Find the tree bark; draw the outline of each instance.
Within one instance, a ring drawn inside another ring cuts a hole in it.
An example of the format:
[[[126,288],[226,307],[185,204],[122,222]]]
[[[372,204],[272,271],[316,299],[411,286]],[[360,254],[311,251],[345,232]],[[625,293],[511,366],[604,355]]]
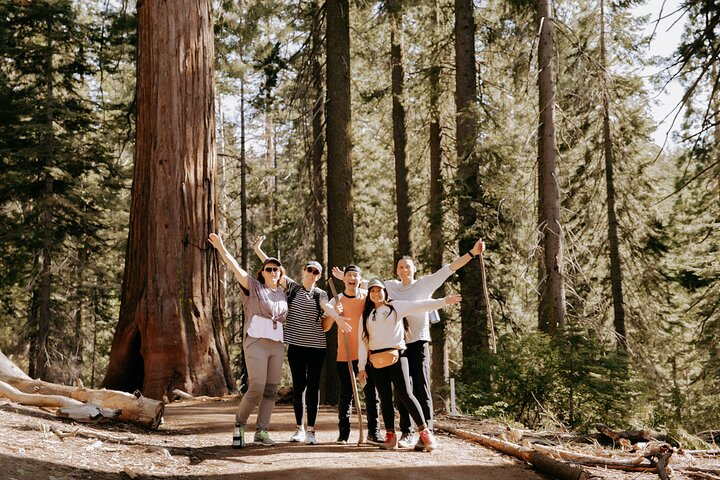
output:
[[[538,45],[539,79],[539,126],[538,130],[540,223],[538,228],[542,234],[542,239],[544,258],[544,278],[540,278],[540,325],[547,325],[547,332],[554,335],[565,328],[565,298],[560,210],[560,201],[555,124],[555,94],[556,90],[553,57],[553,29],[552,0],[539,0],[537,6],[538,22],[541,27]]]
[[[46,104],[46,132],[44,142],[45,153],[44,158],[46,168],[41,218],[43,243],[40,275],[39,306],[37,313],[37,334],[36,357],[30,360],[35,364],[34,372],[38,378],[47,378],[48,372],[48,341],[50,334],[50,307],[52,284],[52,252],[54,232],[53,227],[53,179],[49,172],[54,165],[55,144],[54,131],[54,75],[53,56],[54,51],[53,38],[53,21],[49,18],[46,22],[46,32],[47,46],[45,62]]]
[[[623,281],[618,234],[618,223],[616,211],[616,196],[614,182],[614,160],[610,121],[610,111],[607,58],[607,53],[605,39],[605,11],[604,0],[600,0],[600,19],[601,23],[600,40],[603,94],[603,138],[606,181],[606,190],[608,225],[608,232],[611,278],[611,285],[614,319],[614,326],[618,350],[627,353],[627,346],[623,292]]]
[[[214,121],[214,48],[210,0],[195,1],[179,0],[175,2],[141,2],[138,6],[138,46],[137,89],[138,111],[135,170],[132,191],[130,224],[119,319],[104,385],[109,388],[127,391],[141,390],[147,397],[159,399],[178,388],[196,395],[223,395],[234,389],[227,351],[221,307],[219,261],[207,241],[209,233],[217,230],[216,159]]]
[[[403,103],[404,87],[404,70],[402,54],[402,11],[401,2],[391,2],[393,9],[391,13],[391,67],[393,134],[395,169],[395,183],[397,226],[398,250],[395,256],[395,263],[403,255],[413,255],[410,232],[411,226],[411,218],[409,198],[408,171],[406,161],[406,150],[407,140],[405,107]]]
[[[325,206],[325,195],[323,175],[323,156],[325,143],[324,126],[324,82],[321,59],[322,47],[322,17],[319,5],[314,1],[311,5],[311,12],[313,16],[311,40],[312,44],[312,94],[315,99],[312,109],[312,121],[311,166],[312,177],[310,183],[312,190],[314,234],[314,258],[327,269],[327,244]]]
[[[327,165],[328,237],[328,264],[341,267],[352,263],[354,256],[354,221],[353,216],[351,147],[352,149],[351,122],[349,4],[348,0],[327,0],[326,5],[326,77],[327,81],[326,126],[328,154]],[[323,380],[324,389],[321,388],[322,402],[333,403],[337,402],[338,382],[335,370],[337,339],[337,328],[333,327],[328,333],[327,340],[328,354],[326,358]]]
[[[479,216],[475,208],[480,195],[479,161],[475,149],[478,133],[476,114],[477,77],[475,51],[475,31],[473,0],[455,0],[455,53],[456,75],[456,110],[457,114],[456,143],[458,165],[457,178],[459,193],[458,205],[459,227],[459,253],[466,253],[472,248],[479,234],[476,224]],[[461,305],[461,332],[464,375],[477,376],[469,370],[477,367],[478,355],[485,355],[489,353],[489,337],[478,263],[475,258],[464,268],[458,271],[463,301]]]
[[[441,68],[438,60],[439,56],[439,36],[437,31],[439,23],[439,2],[435,0],[432,18],[433,24],[433,64],[430,71],[430,112],[431,118],[429,131],[430,167],[429,228],[430,246],[429,246],[432,271],[438,271],[443,265],[443,256],[444,244],[442,203],[444,198],[442,166],[442,152],[440,114],[440,99],[441,95],[440,78]],[[446,385],[449,375],[446,343],[445,314],[442,309],[437,311],[441,318],[440,322],[431,324],[430,331],[432,344],[431,381],[434,390]],[[439,298],[445,295],[444,285],[435,294]]]

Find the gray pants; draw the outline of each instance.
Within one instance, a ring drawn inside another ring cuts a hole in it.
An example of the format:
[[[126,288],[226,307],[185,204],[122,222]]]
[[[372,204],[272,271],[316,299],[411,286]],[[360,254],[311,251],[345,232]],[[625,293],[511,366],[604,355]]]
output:
[[[281,372],[284,359],[284,346],[282,342],[261,338],[254,338],[246,336],[243,346],[248,374],[249,386],[248,390],[242,399],[236,414],[236,423],[245,428],[248,418],[255,408],[259,404],[256,426],[257,430],[263,429],[267,430],[275,403],[277,390],[281,376]]]

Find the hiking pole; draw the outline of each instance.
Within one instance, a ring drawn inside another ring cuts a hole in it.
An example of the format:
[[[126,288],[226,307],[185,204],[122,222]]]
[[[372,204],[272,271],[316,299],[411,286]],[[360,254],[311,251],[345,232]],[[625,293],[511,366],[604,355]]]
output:
[[[486,305],[487,316],[490,324],[491,340],[491,348],[493,353],[496,354],[497,353],[496,342],[494,327],[490,305],[490,301],[488,291],[486,279],[486,275],[483,252],[479,256],[479,261],[483,291]]]
[[[358,447],[364,443],[364,434],[362,414],[356,380],[350,355],[349,345],[346,332],[338,326],[338,331],[342,331],[343,340],[345,345],[347,361],[353,394],[353,398],[356,406],[358,423],[359,434]],[[337,305],[340,301],[339,297],[332,278],[328,278],[328,284],[330,288]]]

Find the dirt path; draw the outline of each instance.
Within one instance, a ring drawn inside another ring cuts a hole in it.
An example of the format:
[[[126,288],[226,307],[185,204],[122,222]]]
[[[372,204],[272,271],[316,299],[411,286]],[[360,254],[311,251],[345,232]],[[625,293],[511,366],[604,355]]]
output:
[[[384,451],[375,446],[335,445],[337,434],[335,409],[322,407],[316,427],[319,445],[311,446],[288,442],[295,424],[291,406],[278,405],[273,415],[271,436],[279,443],[273,447],[251,445],[238,451],[230,448],[231,428],[237,403],[233,400],[203,402],[195,401],[168,405],[161,430],[150,433],[109,424],[85,427],[110,435],[133,436],[132,440],[117,442],[77,437],[61,439],[49,429],[73,430],[74,426],[40,410],[0,401],[0,480],[158,479],[162,478],[215,480],[228,479],[276,479],[307,480],[405,479],[420,480],[480,478],[488,480],[533,479],[544,478],[517,461],[470,443],[444,435],[438,435],[439,448],[432,453],[408,451]],[[350,442],[357,442],[357,432],[353,432]]]

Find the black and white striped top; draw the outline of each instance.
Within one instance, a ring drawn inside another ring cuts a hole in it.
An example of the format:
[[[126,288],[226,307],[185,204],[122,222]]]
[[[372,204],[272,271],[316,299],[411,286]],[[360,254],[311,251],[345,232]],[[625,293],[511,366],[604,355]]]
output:
[[[328,302],[328,296],[324,290],[314,287],[312,291],[308,291],[300,284],[287,277],[287,297],[292,300],[288,302],[288,312],[286,322],[284,326],[284,343],[298,346],[316,348],[326,348],[326,335],[322,328],[321,313],[318,309],[318,303],[315,296],[319,294],[320,304]]]

